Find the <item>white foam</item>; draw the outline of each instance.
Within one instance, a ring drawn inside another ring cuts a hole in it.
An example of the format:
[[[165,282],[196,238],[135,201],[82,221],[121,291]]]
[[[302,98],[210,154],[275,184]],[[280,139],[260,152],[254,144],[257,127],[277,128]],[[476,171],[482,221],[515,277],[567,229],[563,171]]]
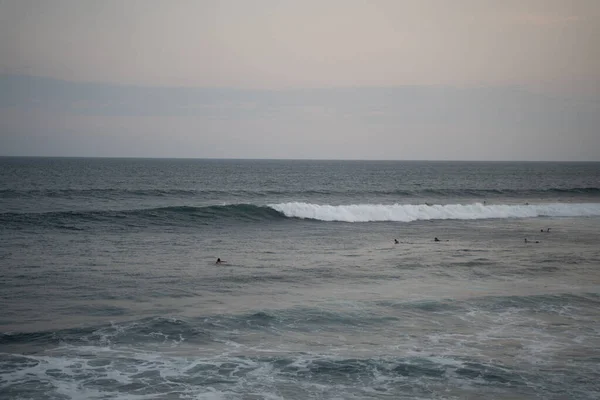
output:
[[[268,205],[288,217],[326,221],[357,222],[393,221],[402,222],[409,222],[419,220],[432,220],[453,219],[462,220],[504,218],[531,218],[545,216],[564,217],[600,216],[600,203],[559,203],[519,205],[484,205],[480,203],[435,205],[419,204],[415,205],[407,204],[394,204],[388,205],[378,204],[322,205],[300,202],[291,202]]]

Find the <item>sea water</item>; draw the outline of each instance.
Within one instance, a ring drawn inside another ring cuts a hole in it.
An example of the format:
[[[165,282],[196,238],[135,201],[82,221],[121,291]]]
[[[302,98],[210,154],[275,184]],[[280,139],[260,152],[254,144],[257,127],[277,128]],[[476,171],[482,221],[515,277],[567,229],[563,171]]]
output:
[[[32,158],[0,158],[0,398],[25,399],[600,399],[600,163],[545,163],[203,160]]]

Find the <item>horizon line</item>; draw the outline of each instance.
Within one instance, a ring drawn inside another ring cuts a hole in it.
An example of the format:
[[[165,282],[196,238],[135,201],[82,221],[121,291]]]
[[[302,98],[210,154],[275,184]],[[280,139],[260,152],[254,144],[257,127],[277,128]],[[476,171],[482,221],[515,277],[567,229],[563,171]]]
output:
[[[59,156],[37,155],[0,155],[0,158],[49,158],[56,159],[110,159],[133,160],[176,160],[235,161],[341,161],[358,162],[362,161],[371,162],[468,162],[483,163],[487,162],[492,163],[590,163],[600,163],[600,160],[513,160],[495,159],[491,160],[471,159],[379,159],[357,158],[255,158],[233,157],[177,157],[155,156]]]

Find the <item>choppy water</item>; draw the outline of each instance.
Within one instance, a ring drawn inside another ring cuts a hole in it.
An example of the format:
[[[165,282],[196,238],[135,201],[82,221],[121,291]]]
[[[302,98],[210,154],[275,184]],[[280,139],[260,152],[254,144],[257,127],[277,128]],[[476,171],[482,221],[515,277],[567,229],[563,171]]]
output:
[[[82,159],[0,158],[0,398],[33,399],[189,399],[595,399],[600,397],[600,163],[496,163]],[[218,256],[228,262],[218,265],[214,263]]]

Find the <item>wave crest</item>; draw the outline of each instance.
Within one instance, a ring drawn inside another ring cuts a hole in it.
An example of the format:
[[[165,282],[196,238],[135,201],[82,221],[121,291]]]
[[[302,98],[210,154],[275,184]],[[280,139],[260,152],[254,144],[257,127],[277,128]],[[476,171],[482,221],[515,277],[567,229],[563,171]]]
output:
[[[271,204],[270,207],[288,217],[326,221],[355,222],[371,222],[384,221],[407,222],[420,220],[457,219],[464,220],[502,218],[529,218],[545,216],[562,217],[600,216],[600,203],[592,203],[564,204],[560,203],[525,205],[485,205],[481,203],[436,205],[422,204],[394,204],[390,205],[376,204],[322,205],[299,202]]]
[[[111,211],[79,211],[28,213],[0,213],[0,225],[21,229],[25,226],[38,226],[72,230],[85,230],[97,224],[114,225],[117,229],[123,226],[132,227],[155,226],[188,226],[195,227],[200,225],[230,223],[252,223],[285,219],[308,219],[327,222],[378,222],[382,221],[401,222],[410,222],[420,220],[440,220],[449,219],[464,220],[506,218],[563,217],[575,217],[600,216],[600,203],[555,203],[523,205],[485,205],[481,203],[433,205],[429,204],[373,204],[323,205],[301,202],[289,202],[269,205],[240,204],[216,205],[198,207],[188,206],[177,206],[158,208]]]

